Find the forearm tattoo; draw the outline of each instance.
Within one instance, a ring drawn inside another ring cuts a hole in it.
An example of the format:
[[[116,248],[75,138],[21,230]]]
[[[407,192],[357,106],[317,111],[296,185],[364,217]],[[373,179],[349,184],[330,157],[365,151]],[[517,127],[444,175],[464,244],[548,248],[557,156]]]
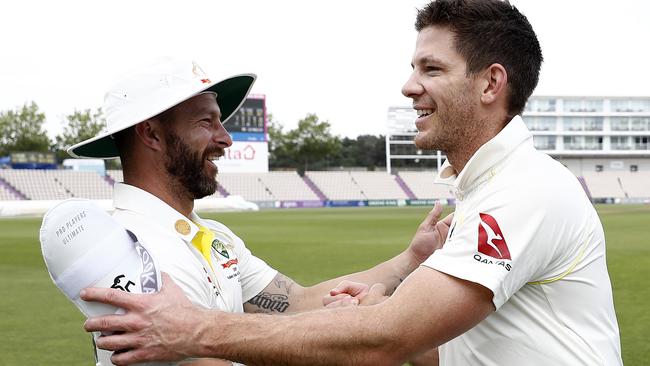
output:
[[[247,302],[245,307],[246,312],[261,313],[285,313],[291,304],[291,291],[295,282],[289,278],[279,273],[270,284],[260,293]]]

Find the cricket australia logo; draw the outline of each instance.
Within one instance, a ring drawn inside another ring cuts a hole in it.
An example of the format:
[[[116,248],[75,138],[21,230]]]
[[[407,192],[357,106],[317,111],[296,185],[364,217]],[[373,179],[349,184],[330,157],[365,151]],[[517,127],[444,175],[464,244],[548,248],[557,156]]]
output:
[[[235,248],[230,244],[225,243],[217,238],[215,238],[211,245],[212,249],[218,254],[217,259],[218,257],[218,263],[225,269],[229,268],[234,265],[238,265],[238,259],[236,258],[231,258],[231,251]],[[234,257],[234,252],[232,256]]]
[[[506,262],[511,260],[511,256],[504,236],[495,218],[488,214],[483,213],[479,213],[480,219],[478,227],[478,253],[474,255],[474,259],[482,263],[499,265],[504,267],[509,272],[511,268],[511,264]]]
[[[223,257],[224,257],[229,260],[230,256],[226,247],[227,246],[223,242],[218,239],[214,239],[211,245],[212,249],[214,250]]]

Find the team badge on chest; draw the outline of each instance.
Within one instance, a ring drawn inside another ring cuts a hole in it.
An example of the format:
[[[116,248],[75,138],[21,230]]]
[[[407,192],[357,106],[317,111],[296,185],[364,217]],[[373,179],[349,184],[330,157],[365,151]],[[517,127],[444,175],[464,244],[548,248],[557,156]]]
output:
[[[213,250],[223,257],[224,257],[229,260],[230,256],[227,249],[225,244],[221,241],[218,239],[214,239],[211,246],[212,246]]]
[[[234,249],[233,245],[225,242],[215,237],[211,245],[213,250],[217,253],[216,257],[218,263],[222,268],[227,269],[234,265],[238,265],[238,260],[234,254]]]

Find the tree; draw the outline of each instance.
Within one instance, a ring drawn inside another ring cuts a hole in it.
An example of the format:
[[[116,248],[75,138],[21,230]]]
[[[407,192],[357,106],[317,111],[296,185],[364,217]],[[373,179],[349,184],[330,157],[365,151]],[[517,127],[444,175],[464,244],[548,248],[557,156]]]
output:
[[[105,127],[106,122],[100,107],[94,113],[89,109],[82,111],[75,110],[72,114],[66,116],[65,121],[66,125],[62,133],[56,137],[55,148],[58,160],[61,161],[69,156],[65,150],[69,147],[77,143],[95,136]]]
[[[290,131],[287,135],[287,143],[288,151],[293,154],[294,161],[298,163],[297,169],[301,175],[307,170],[317,170],[329,167],[332,157],[338,155],[341,147],[341,143],[339,138],[331,134],[330,129],[330,124],[326,121],[320,122],[316,114],[308,114],[304,119],[300,120],[296,129]]]
[[[14,110],[0,112],[0,156],[5,156],[13,152],[27,151],[38,152],[48,152],[51,144],[50,140],[43,128],[45,120],[45,114],[39,111],[39,108],[35,102],[25,104],[21,107]]]
[[[283,126],[278,122],[273,120],[273,116],[269,115],[267,127],[269,138],[269,164],[271,168],[282,168],[291,167],[295,168],[296,165],[292,155],[288,150],[287,136],[283,129]]]
[[[385,166],[385,137],[381,135],[377,136],[371,135],[359,135],[356,139],[344,138],[342,142],[342,146],[340,158],[338,163],[342,166],[366,167],[370,170],[374,170],[378,166]]]
[[[314,114],[308,114],[305,118],[299,121],[298,127],[285,133],[281,125],[273,121],[268,126],[270,145],[270,164],[272,168],[283,167],[289,167],[296,168],[302,175],[307,169],[316,170],[325,168],[329,166],[333,158],[339,154],[341,146],[340,139],[330,133],[330,124],[326,121],[322,121]]]

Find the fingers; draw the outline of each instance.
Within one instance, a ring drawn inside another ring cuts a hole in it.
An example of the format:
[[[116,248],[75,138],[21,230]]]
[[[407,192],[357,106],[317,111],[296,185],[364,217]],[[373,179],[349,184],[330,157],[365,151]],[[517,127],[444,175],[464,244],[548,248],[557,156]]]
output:
[[[442,222],[448,226],[450,226],[453,220],[455,212],[452,212],[444,218],[441,222]]]
[[[437,223],[440,218],[443,209],[442,204],[438,201],[437,200],[433,208],[428,214],[425,218],[420,225],[421,230],[422,229],[430,229]]]
[[[354,298],[350,295],[345,293],[341,293],[333,296],[329,295],[324,296],[323,299],[323,305],[326,306],[334,302],[342,300],[348,298]]]
[[[84,329],[88,332],[131,332],[140,330],[149,325],[132,313],[123,314],[106,315],[99,317],[92,317],[87,319],[84,324]]]
[[[436,230],[438,231],[439,239],[442,243],[446,240],[449,230],[449,225],[447,225],[443,222],[438,222],[436,225]]]
[[[87,288],[80,291],[80,298],[85,301],[106,303],[121,308],[129,310],[137,309],[141,306],[137,300],[141,295],[130,293],[116,289],[102,288]]]
[[[145,349],[135,349],[119,353],[114,353],[111,357],[111,363],[117,366],[125,366],[135,364],[139,364],[148,361],[152,361],[151,354],[153,353]]]
[[[102,336],[98,337],[95,341],[95,343],[98,348],[110,351],[114,351],[127,350],[131,348],[135,349],[140,346],[135,337],[130,333],[125,333],[123,334],[118,334]]]
[[[369,287],[367,284],[360,283],[344,280],[335,287],[334,289],[330,290],[330,295],[335,296],[341,294],[348,294],[352,296],[359,297],[365,296],[367,294]]]
[[[162,282],[161,293],[164,292],[169,294],[180,295],[185,298],[184,292],[166,272],[162,272],[161,275]]]
[[[377,304],[382,302],[389,297],[385,295],[386,291],[386,286],[381,283],[375,283],[370,289],[368,294],[359,304],[367,306]]]
[[[355,306],[359,305],[359,300],[360,299],[349,296],[342,298],[338,300],[325,305],[325,307],[329,309],[342,307]]]

